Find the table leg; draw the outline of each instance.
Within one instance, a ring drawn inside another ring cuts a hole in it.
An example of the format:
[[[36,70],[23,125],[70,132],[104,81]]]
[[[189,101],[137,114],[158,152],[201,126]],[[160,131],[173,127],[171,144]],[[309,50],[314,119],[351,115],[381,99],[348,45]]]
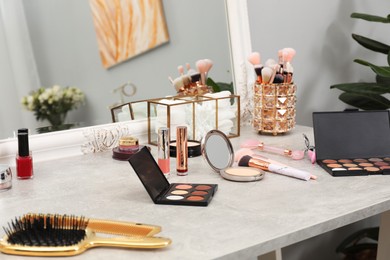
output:
[[[377,254],[377,260],[385,260],[389,259],[390,255],[390,210],[381,214],[378,245]]]
[[[282,260],[282,256],[281,249],[277,249],[277,250],[269,252],[269,253],[259,256],[258,255],[258,260]]]

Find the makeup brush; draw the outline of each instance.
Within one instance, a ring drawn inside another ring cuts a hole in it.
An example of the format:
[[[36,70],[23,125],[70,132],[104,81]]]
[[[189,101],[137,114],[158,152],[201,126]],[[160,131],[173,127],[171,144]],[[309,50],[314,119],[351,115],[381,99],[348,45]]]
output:
[[[274,72],[274,70],[270,67],[264,67],[261,72],[262,83],[266,84],[270,83],[270,81]]]
[[[258,158],[254,158],[248,155],[244,155],[239,161],[237,165],[242,166],[257,168],[262,170],[280,174],[283,175],[300,179],[307,181],[311,178],[311,174],[308,172],[297,169],[290,167],[283,166],[276,164],[274,164]]]
[[[295,160],[299,160],[303,159],[305,154],[304,151],[299,150],[295,150],[285,149],[277,147],[273,147],[268,145],[266,145],[262,142],[255,140],[249,139],[251,140],[247,140],[241,144],[241,147],[246,148],[253,149],[257,149],[268,152],[286,156],[291,158]]]
[[[201,84],[204,85],[205,85],[205,74],[207,71],[207,63],[203,60],[198,60],[196,63],[196,67],[200,75],[201,80]]]
[[[205,80],[205,84],[207,81],[208,74],[211,69],[213,65],[213,61],[209,59],[204,59],[204,61],[206,64]]]
[[[261,60],[259,52],[253,52],[248,56],[248,60],[254,67],[255,72],[257,76],[257,79],[258,83],[262,83],[262,73],[263,65],[261,64]]]
[[[291,67],[291,62],[296,53],[296,51],[292,48],[285,48],[282,50],[283,62],[283,70],[284,82],[287,83],[288,81],[288,77],[291,77],[292,75],[290,71],[289,73],[288,66],[291,71],[292,65]],[[290,79],[290,83],[292,80],[293,79]],[[289,74],[291,75],[288,75]]]
[[[180,64],[177,68],[179,73],[179,75],[182,75],[180,76],[184,75],[184,67],[181,65]]]
[[[259,159],[272,164],[278,165],[282,167],[288,167],[286,168],[290,167],[286,165],[277,161],[271,159],[259,154],[248,148],[242,148],[234,152],[235,156],[235,159],[234,157],[235,162],[239,162],[240,161],[242,157],[247,156],[247,155],[252,157],[253,158]],[[311,174],[309,178],[314,180],[318,178],[316,176]]]

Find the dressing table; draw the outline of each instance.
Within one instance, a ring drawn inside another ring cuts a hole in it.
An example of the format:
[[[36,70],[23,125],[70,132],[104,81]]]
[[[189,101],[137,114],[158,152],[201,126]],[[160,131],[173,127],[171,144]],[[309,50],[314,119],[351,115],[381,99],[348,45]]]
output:
[[[34,180],[18,180],[14,177],[12,189],[1,193],[0,201],[2,226],[15,217],[29,212],[46,213],[72,214],[95,218],[101,218],[160,225],[163,231],[158,235],[171,238],[173,242],[167,248],[152,250],[138,250],[110,248],[96,248],[88,250],[73,259],[118,259],[130,257],[139,259],[253,259],[258,256],[363,219],[379,214],[383,214],[383,225],[387,225],[385,217],[390,215],[390,194],[388,190],[390,179],[382,175],[337,178],[330,175],[317,165],[312,165],[308,158],[301,160],[294,160],[278,155],[267,154],[268,157],[293,167],[306,170],[317,176],[317,180],[304,181],[267,172],[263,180],[252,182],[236,182],[225,180],[211,169],[202,157],[189,158],[189,176],[178,176],[173,172],[168,182],[211,183],[218,184],[218,190],[210,204],[206,207],[155,205],[152,201],[128,162],[113,160],[111,150],[93,153],[75,154],[76,148],[71,152],[72,148],[63,146],[50,151],[44,150],[34,152]],[[304,145],[302,134],[313,140],[312,127],[297,126],[290,132],[281,136],[259,135],[250,127],[242,127],[240,137],[230,139],[235,151],[242,141],[257,138],[270,145],[301,149]],[[77,142],[77,130],[69,130],[58,133],[56,139],[72,135]],[[2,255],[1,259],[15,259],[15,256]],[[146,135],[139,135],[141,143],[146,141]],[[152,154],[156,156],[157,148],[152,146]],[[13,163],[3,157],[1,163]],[[171,168],[175,169],[175,160],[171,159]],[[51,159],[44,159],[48,153],[53,155]],[[55,158],[55,154],[69,155]],[[87,136],[85,128],[82,135]]]

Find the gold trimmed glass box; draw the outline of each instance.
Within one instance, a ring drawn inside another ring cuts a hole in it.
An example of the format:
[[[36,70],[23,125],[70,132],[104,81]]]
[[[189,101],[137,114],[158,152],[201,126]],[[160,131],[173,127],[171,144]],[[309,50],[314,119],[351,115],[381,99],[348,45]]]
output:
[[[148,144],[157,145],[157,135],[159,127],[168,127],[170,130],[170,140],[176,140],[176,126],[187,126],[188,136],[188,140],[201,140],[208,131],[213,129],[217,129],[223,132],[229,137],[237,137],[240,133],[240,99],[238,95],[233,95],[222,97],[210,97],[210,95],[204,95],[200,96],[178,96],[148,100]]]
[[[285,133],[291,130],[295,127],[296,103],[296,85],[292,83],[268,84],[260,84],[256,83],[254,87],[254,108],[253,127],[260,133],[271,133],[274,135]]]

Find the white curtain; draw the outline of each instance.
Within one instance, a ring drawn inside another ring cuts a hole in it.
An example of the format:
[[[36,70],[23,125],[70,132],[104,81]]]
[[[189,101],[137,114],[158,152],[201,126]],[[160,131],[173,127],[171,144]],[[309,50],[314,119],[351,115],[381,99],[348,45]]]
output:
[[[40,81],[34,57],[25,15],[22,0],[0,0],[0,139],[13,136],[14,131],[23,127],[35,129],[37,124],[32,112],[24,110],[20,102],[23,96],[27,95],[31,91],[40,87]]]

